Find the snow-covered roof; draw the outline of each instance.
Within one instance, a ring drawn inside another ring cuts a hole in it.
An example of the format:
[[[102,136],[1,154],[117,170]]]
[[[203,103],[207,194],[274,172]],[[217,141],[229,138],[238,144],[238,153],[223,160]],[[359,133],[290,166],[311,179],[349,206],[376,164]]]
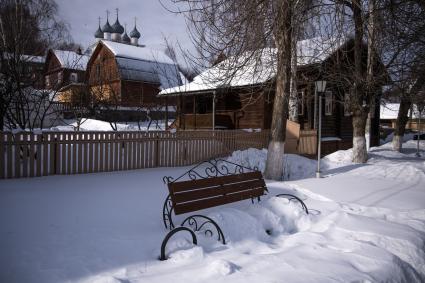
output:
[[[273,48],[266,48],[253,52],[248,52],[239,57],[231,57],[213,67],[206,70],[199,75],[195,77],[191,83],[161,91],[159,95],[167,95],[185,92],[194,92],[203,91],[225,87],[234,87],[252,85],[264,83],[273,78],[276,74],[277,60],[276,62],[277,49]],[[303,66],[320,63],[328,58],[344,44],[348,41],[346,40],[333,38],[325,39],[318,37],[297,42],[297,62],[298,66]]]
[[[43,56],[26,55],[25,55],[22,55],[21,58],[21,60],[28,62],[44,64],[45,60],[45,57]]]
[[[24,55],[20,55],[20,60],[24,62],[27,62],[44,64],[45,60],[45,56],[41,56],[29,55],[22,54]],[[8,60],[14,58],[13,54],[5,52],[6,53],[3,53],[4,58]]]
[[[400,105],[399,103],[386,103],[380,105],[380,119],[385,119],[392,120],[397,119],[398,114]],[[419,118],[419,112],[417,109],[416,105],[414,103],[413,108],[412,118],[416,119]],[[410,118],[410,109],[408,115]]]
[[[72,51],[54,50],[53,51],[55,55],[58,59],[62,67],[68,69],[78,70],[85,71],[89,60],[89,56],[85,55],[81,55],[77,53]]]
[[[174,64],[174,62],[166,55],[163,52],[145,47],[141,47],[133,45],[120,43],[111,41],[102,40],[101,42],[111,50],[113,54],[117,57],[122,57],[140,60],[163,63],[168,64]]]
[[[181,85],[184,81],[184,76],[180,73],[176,64],[166,55],[160,51],[142,47],[126,44],[108,41],[101,41],[115,56],[121,79],[126,80],[139,81],[157,84],[163,89],[175,87]]]

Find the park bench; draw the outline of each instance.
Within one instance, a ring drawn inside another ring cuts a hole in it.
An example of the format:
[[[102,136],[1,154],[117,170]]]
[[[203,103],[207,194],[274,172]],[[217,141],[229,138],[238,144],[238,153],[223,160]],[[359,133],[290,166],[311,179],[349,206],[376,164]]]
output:
[[[173,213],[177,215],[194,212],[205,209],[249,199],[254,203],[254,200],[260,201],[261,196],[265,195],[268,191],[262,173],[256,168],[251,168],[236,164],[223,159],[212,159],[201,163],[195,166],[177,178],[166,176],[162,179],[168,188],[169,194],[166,199],[163,206],[163,220],[165,228],[171,230],[167,235],[162,243],[160,259],[165,260],[165,247],[169,239],[176,233],[182,231],[188,231],[192,236],[194,244],[197,242],[195,232],[201,231],[212,236],[217,233],[217,239],[226,245],[225,236],[219,225],[212,219],[206,216],[199,214],[190,215],[181,222],[180,227],[175,227],[173,217]],[[288,194],[280,194],[276,197],[284,197],[299,202],[308,215],[308,210],[303,201],[294,195]]]

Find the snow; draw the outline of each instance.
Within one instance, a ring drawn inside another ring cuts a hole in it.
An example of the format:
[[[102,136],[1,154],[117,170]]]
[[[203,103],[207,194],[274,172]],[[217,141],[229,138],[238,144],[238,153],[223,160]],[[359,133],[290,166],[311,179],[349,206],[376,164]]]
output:
[[[323,137],[322,136],[321,141],[341,141],[342,139],[338,137]]]
[[[161,89],[170,88],[178,86],[185,82],[184,77],[179,71],[177,65],[164,52],[143,47],[103,40],[99,42],[104,45],[115,55],[117,64],[119,68],[121,78],[125,80],[137,81],[141,81],[160,84]]]
[[[111,50],[116,57],[121,57],[153,62],[155,62],[167,64],[174,65],[174,62],[166,55],[163,52],[145,47],[141,47],[132,45],[115,42],[111,41],[101,40],[100,42],[106,46]]]
[[[161,130],[165,130],[165,121],[159,120],[157,124],[154,120],[149,126],[149,121],[140,122],[140,129],[137,123],[138,122],[120,123],[116,123],[117,127],[117,131],[134,131]],[[82,119],[80,127],[80,131],[112,131],[114,130],[109,122],[99,120],[91,119]],[[73,131],[78,126],[77,121],[73,120],[68,120],[68,125],[58,126],[53,127],[48,130],[55,131]],[[170,119],[169,123],[173,122]]]
[[[89,56],[77,54],[76,52],[70,51],[57,50],[53,50],[53,51],[55,55],[58,59],[62,67],[65,68],[69,69],[85,71],[89,60]]]
[[[313,179],[315,162],[296,155],[287,155],[287,168],[293,172],[287,182],[266,181],[270,193],[258,203],[252,204],[249,200],[209,209],[202,212],[216,220],[223,229],[228,245],[223,245],[200,232],[197,246],[191,245],[188,235],[182,233],[171,239],[167,247],[168,261],[157,261],[162,240],[167,232],[163,226],[161,216],[162,205],[168,190],[162,182],[163,175],[179,176],[189,167],[147,169],[134,171],[34,178],[0,181],[0,282],[9,282],[235,282],[425,282],[425,158],[414,157],[416,142],[409,141],[404,144],[403,153],[391,151],[389,144],[371,149],[368,164],[352,164],[350,160],[351,150],[339,151],[323,158],[323,179]],[[233,153],[228,159],[263,169],[266,151],[250,149]],[[294,193],[304,200],[311,210],[307,216],[296,203],[272,196],[285,192]],[[181,221],[183,216],[175,217]]]
[[[21,56],[20,54],[20,60],[24,62],[28,62],[35,63],[44,64],[46,59],[45,56],[41,56],[29,55],[22,54]],[[7,60],[14,59],[15,57],[14,53],[4,52],[3,55]]]
[[[209,90],[225,87],[234,87],[258,84],[263,83],[271,79],[275,76],[277,67],[276,57],[277,49],[273,48],[265,48],[256,52],[248,52],[237,58],[231,57],[213,67],[206,70],[199,75],[190,83],[162,90],[159,95],[168,95],[183,92],[193,92]],[[304,66],[323,62],[348,41],[348,39],[332,38],[325,39],[320,37],[316,37],[297,42],[297,62],[298,66]]]
[[[380,105],[380,119],[397,119],[398,114],[400,105],[399,103],[385,103],[384,105]],[[419,118],[419,112],[417,108],[416,104],[413,104],[413,109],[412,118],[416,119]],[[409,112],[408,116],[410,117],[410,109]]]

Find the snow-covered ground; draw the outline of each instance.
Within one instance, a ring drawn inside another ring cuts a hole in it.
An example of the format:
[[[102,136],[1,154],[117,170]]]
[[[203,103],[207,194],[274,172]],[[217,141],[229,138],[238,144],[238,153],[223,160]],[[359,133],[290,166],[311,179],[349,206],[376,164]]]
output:
[[[149,130],[153,131],[158,130],[165,130],[165,120],[160,120],[158,121],[144,121],[139,123],[135,122],[124,122],[116,123],[117,131],[145,131]],[[114,130],[109,122],[99,120],[91,119],[83,119],[80,126],[80,131],[112,131]],[[75,120],[66,120],[67,125],[57,126],[51,128],[48,130],[55,131],[74,131],[78,125]],[[173,123],[169,120],[169,124]]]
[[[315,162],[293,155],[286,156],[287,182],[266,182],[271,193],[254,206],[249,200],[210,209],[204,212],[215,219],[223,229],[228,244],[224,245],[199,233],[199,246],[192,246],[183,233],[170,241],[167,251],[171,259],[162,262],[157,260],[161,242],[166,233],[161,217],[162,205],[168,190],[162,182],[163,175],[178,176],[188,168],[161,168],[122,172],[66,176],[60,176],[0,181],[0,282],[231,282],[425,282],[425,158],[414,157],[416,141],[404,143],[404,153],[392,152],[389,144],[371,150],[369,162],[364,165],[350,164],[350,151],[340,151],[326,157],[323,162],[325,178],[314,179]],[[234,153],[230,160],[264,168],[265,151],[250,150]],[[296,204],[272,196],[284,192],[292,192],[304,199],[311,213],[306,216]]]

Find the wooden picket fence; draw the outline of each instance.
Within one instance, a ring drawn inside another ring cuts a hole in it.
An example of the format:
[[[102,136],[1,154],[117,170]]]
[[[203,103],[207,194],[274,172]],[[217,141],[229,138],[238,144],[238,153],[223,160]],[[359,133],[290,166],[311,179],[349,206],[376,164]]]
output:
[[[317,151],[317,130],[301,130],[300,132],[298,148],[297,150],[299,154],[307,155],[307,156],[311,155],[315,155]]]
[[[73,174],[128,170],[159,167],[171,167],[191,165],[210,158],[225,156],[236,150],[243,150],[251,147],[258,148],[268,147],[269,131],[251,132],[236,130],[227,130],[225,131],[188,131],[166,132],[162,131],[150,132],[66,132],[20,133],[0,132],[0,179],[54,175],[62,174],[66,175]]]

